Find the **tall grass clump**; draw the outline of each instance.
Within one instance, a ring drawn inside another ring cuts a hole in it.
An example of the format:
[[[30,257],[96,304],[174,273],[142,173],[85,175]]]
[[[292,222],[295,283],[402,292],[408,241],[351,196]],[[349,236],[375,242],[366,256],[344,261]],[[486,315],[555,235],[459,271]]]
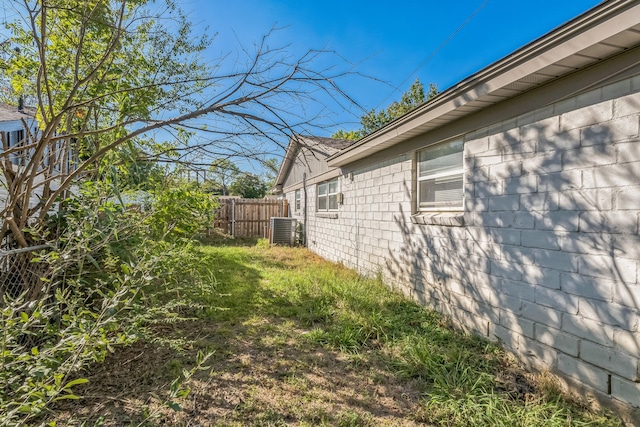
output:
[[[429,425],[450,426],[612,426],[620,425],[618,421],[602,413],[590,411],[557,392],[549,392],[532,377],[525,378],[517,366],[498,345],[474,334],[466,333],[456,328],[444,317],[407,299],[404,295],[391,291],[379,280],[360,278],[344,269],[332,265],[309,270],[305,278],[287,283],[287,292],[298,307],[297,317],[312,330],[305,336],[305,340],[350,354],[365,353],[371,357],[383,357],[390,370],[400,377],[421,385],[424,398],[414,416],[415,420]],[[518,372],[517,381],[503,378],[506,371]]]
[[[103,359],[115,346],[129,344],[145,334],[145,327],[151,323],[189,316],[192,311],[203,307],[191,302],[197,298],[181,298],[195,293],[208,295],[212,292],[210,266],[191,237],[207,224],[213,207],[209,197],[189,188],[171,188],[151,197],[149,206],[127,206],[97,182],[89,182],[78,189],[77,195],[61,203],[59,212],[49,218],[49,223],[29,230],[33,240],[47,244],[48,248],[29,254],[27,269],[38,273],[27,283],[3,283],[0,307],[0,409],[0,425],[37,424],[56,401],[79,398],[72,389],[88,381],[83,377],[82,369]],[[11,285],[23,292],[7,292]]]

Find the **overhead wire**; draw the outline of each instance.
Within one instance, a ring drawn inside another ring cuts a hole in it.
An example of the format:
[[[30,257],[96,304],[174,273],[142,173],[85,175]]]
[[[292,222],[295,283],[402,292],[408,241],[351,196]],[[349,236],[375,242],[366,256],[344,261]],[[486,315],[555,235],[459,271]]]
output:
[[[383,104],[396,92],[400,92],[400,88],[413,76],[428,62],[445,46],[488,4],[490,0],[485,0],[472,14],[468,16],[466,20],[453,32],[415,68],[409,75],[384,98],[375,108],[376,110]]]

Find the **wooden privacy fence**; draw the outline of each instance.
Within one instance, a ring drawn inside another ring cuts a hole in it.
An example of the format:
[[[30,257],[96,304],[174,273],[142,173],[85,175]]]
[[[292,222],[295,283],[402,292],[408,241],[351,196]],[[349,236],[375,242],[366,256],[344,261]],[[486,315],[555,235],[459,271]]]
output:
[[[253,199],[229,198],[219,198],[218,202],[220,205],[214,220],[214,227],[232,236],[248,238],[253,237],[269,237],[270,217],[289,217],[289,208],[287,200]]]

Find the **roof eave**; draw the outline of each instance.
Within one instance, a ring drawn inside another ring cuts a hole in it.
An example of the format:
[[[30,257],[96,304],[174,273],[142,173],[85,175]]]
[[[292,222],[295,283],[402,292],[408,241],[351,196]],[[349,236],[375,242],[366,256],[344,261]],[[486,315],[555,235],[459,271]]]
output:
[[[436,119],[445,120],[433,126],[441,126],[446,122],[455,120],[468,112],[453,116],[454,112],[461,112],[462,107],[498,91],[513,83],[532,75],[536,72],[561,61],[576,53],[638,24],[637,16],[640,16],[640,3],[636,0],[616,0],[603,3],[597,6],[467,78],[438,95],[428,102],[362,139],[355,144],[327,158],[329,167],[340,167],[361,159],[412,137],[411,131],[431,123]]]
[[[276,178],[275,184],[272,190],[278,195],[282,190],[283,185],[291,165],[294,159],[298,148],[298,144],[297,140],[295,136],[290,138],[285,154]]]

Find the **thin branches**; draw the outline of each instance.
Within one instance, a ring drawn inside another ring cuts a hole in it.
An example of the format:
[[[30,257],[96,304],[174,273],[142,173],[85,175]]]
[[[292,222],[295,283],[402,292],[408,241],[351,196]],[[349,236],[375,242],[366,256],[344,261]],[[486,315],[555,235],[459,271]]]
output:
[[[344,72],[330,67],[316,68],[328,56],[338,59],[332,51],[310,50],[293,59],[286,48],[269,48],[270,33],[266,34],[252,53],[244,49],[245,63],[225,54],[214,64],[201,61],[209,40],[207,36],[192,38],[190,24],[181,13],[155,16],[144,7],[152,5],[146,0],[128,0],[80,3],[80,7],[72,7],[68,0],[24,0],[25,23],[13,23],[15,41],[26,47],[9,63],[9,68],[21,73],[20,87],[37,102],[37,127],[25,124],[29,130],[23,140],[9,147],[4,141],[0,164],[9,195],[2,213],[11,213],[17,227],[4,223],[0,229],[0,242],[17,242],[18,234],[30,244],[24,231],[30,222],[43,222],[55,206],[78,180],[94,179],[106,158],[126,144],[136,144],[138,156],[157,161],[183,163],[189,160],[203,166],[208,158],[233,155],[260,158],[263,153],[283,148],[291,137],[323,126],[324,115],[336,108],[358,107],[337,83],[346,76],[356,74],[348,68]],[[157,22],[165,18],[173,19],[175,32],[171,32]],[[25,154],[24,161],[14,163],[15,154]],[[319,104],[320,94],[333,105]],[[164,12],[173,10],[169,4]]]

